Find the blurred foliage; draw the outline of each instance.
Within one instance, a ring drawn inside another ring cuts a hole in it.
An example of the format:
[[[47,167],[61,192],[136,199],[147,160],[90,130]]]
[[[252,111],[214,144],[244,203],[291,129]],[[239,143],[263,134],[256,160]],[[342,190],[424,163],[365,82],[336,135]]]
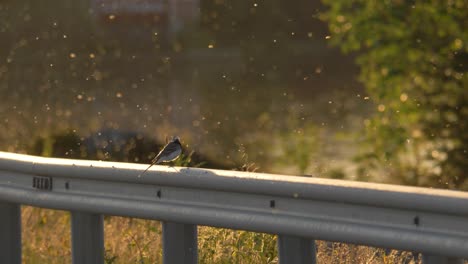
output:
[[[328,178],[337,179],[341,179],[339,180],[345,179],[347,175],[346,174],[343,168],[333,168],[327,172],[327,176]]]
[[[321,151],[322,146],[319,135],[319,129],[311,123],[302,121],[302,120],[293,114],[290,114],[290,118],[288,120],[288,127],[292,129],[292,131],[288,130],[280,135],[281,161],[291,166],[296,166],[300,174],[302,175],[306,174],[311,162],[318,163],[318,155]]]
[[[340,47],[346,52],[357,52],[357,62],[361,68],[360,78],[377,107],[376,115],[370,120],[365,121],[366,138],[365,151],[358,159],[362,166],[361,173],[386,175],[387,180],[409,184],[453,188],[468,189],[468,135],[467,131],[468,109],[468,10],[468,2],[464,0],[438,1],[400,1],[322,0],[330,9],[322,16],[329,24],[332,42]]]
[[[200,161],[200,155],[197,155],[194,151],[190,151],[187,155],[187,153],[182,153],[179,158],[175,161],[173,162],[174,166],[193,167],[203,167],[207,165],[209,163],[206,161]]]
[[[154,140],[140,133],[122,131],[106,129],[86,137],[79,137],[73,130],[69,130],[58,132],[38,138],[34,142],[29,148],[27,153],[47,157],[57,157],[81,159],[89,159],[109,161],[127,162],[148,163],[157,155],[164,145],[158,143]],[[223,165],[191,150],[185,149],[181,157],[171,164],[176,166],[199,167],[209,168],[228,169]]]
[[[161,145],[150,139],[145,138],[140,134],[129,132],[110,130],[104,130],[85,138],[78,136],[72,129],[65,131],[58,131],[52,134],[37,138],[29,151],[30,154],[38,155],[48,157],[60,157],[105,160],[110,161],[133,162],[148,162]]]

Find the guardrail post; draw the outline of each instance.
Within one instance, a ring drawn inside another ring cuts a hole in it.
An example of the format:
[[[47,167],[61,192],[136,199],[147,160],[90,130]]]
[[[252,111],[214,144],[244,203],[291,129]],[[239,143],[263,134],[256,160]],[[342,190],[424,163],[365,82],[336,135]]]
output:
[[[278,235],[278,243],[279,263],[282,264],[316,264],[316,249],[314,240],[298,237],[282,235]]]
[[[20,205],[11,203],[4,202],[0,202],[0,259],[2,263],[21,264],[21,214]]]
[[[100,264],[104,263],[104,245],[103,222],[103,215],[81,212],[72,211],[71,216],[72,242],[72,263],[77,264],[85,263],[94,264]]]
[[[458,258],[447,257],[441,256],[437,256],[425,254],[422,254],[422,263],[425,264],[463,264],[465,260]]]
[[[190,224],[184,224],[169,222],[162,222],[163,238],[163,263],[168,264],[194,264],[198,263],[198,256],[197,233],[197,226]]]

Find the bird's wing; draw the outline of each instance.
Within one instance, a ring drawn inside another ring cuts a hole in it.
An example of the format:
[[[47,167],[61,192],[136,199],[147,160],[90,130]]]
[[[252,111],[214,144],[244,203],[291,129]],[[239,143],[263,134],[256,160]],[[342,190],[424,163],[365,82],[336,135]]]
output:
[[[163,146],[163,148],[158,154],[151,162],[151,163],[143,172],[138,175],[138,177],[139,177],[148,171],[153,165],[157,164],[158,161],[160,157],[165,151],[165,149],[172,143],[167,144],[164,148]]]
[[[162,156],[167,155],[169,154],[177,151],[180,150],[181,147],[180,144],[179,144],[175,142],[171,142],[165,146],[159,153],[156,157],[155,156],[154,162],[157,162]]]
[[[160,158],[161,157],[169,154],[174,152],[181,151],[181,147],[180,143],[176,142],[170,142],[164,147],[152,161],[150,165],[141,173],[137,176],[139,177],[148,171],[153,165],[157,164]]]

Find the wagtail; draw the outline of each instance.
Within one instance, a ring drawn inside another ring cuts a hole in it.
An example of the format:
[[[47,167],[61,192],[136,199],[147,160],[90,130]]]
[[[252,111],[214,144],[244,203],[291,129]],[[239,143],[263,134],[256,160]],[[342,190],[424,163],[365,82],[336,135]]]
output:
[[[140,177],[153,166],[153,165],[158,164],[165,162],[170,162],[175,160],[181,155],[182,151],[182,146],[180,142],[178,137],[174,137],[171,141],[164,146],[164,147],[159,153],[152,161],[150,166],[144,171],[140,174],[137,176]]]

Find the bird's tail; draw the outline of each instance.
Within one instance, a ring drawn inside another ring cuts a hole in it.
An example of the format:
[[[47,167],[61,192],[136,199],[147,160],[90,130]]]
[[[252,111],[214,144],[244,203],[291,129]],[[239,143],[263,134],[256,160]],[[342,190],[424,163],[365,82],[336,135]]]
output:
[[[139,178],[150,169],[153,165],[158,164],[158,161],[160,161],[155,159],[144,171],[137,176]]]

